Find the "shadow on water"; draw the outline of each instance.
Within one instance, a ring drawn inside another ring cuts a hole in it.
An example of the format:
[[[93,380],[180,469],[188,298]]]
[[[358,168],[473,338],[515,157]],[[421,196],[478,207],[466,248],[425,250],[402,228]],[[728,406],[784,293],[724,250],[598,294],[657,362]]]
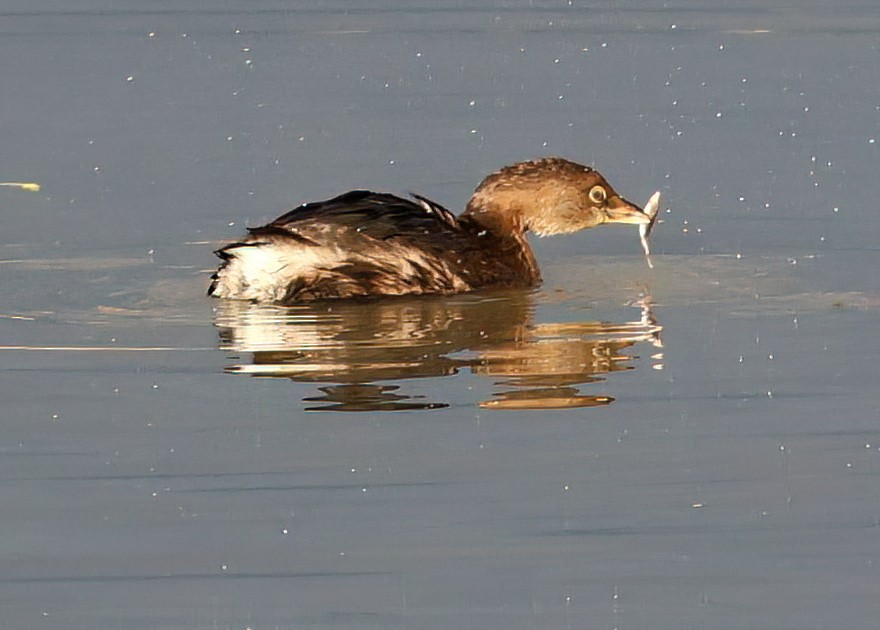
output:
[[[362,411],[434,409],[450,406],[450,401],[429,401],[400,393],[400,380],[453,375],[464,369],[491,379],[495,387],[492,397],[478,404],[489,409],[542,409],[609,405],[614,399],[608,396],[581,394],[578,386],[603,380],[603,374],[633,369],[636,358],[623,351],[641,341],[661,348],[660,329],[647,299],[639,303],[640,316],[632,321],[614,322],[590,321],[535,323],[535,295],[521,291],[492,294],[340,303],[290,307],[270,307],[238,302],[221,302],[214,315],[222,347],[237,353],[227,372],[258,377],[287,378],[297,382],[322,383],[317,394],[303,399],[306,403],[323,403],[306,408],[310,411]]]

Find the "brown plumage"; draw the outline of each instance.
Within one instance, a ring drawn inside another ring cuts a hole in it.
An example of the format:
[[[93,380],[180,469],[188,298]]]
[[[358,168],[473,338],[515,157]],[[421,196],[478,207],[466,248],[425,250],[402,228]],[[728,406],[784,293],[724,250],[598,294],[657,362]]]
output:
[[[651,222],[641,209],[621,198],[596,170],[561,158],[546,158],[508,166],[485,178],[476,189],[463,214],[457,217],[436,203],[414,194],[414,200],[362,190],[352,191],[326,201],[305,204],[260,227],[250,229],[246,238],[216,250],[222,262],[208,291],[209,295],[264,303],[289,304],[312,300],[391,295],[457,293],[488,287],[528,287],[541,283],[539,268],[525,235],[529,231],[542,235],[573,232],[607,223],[641,224]]]

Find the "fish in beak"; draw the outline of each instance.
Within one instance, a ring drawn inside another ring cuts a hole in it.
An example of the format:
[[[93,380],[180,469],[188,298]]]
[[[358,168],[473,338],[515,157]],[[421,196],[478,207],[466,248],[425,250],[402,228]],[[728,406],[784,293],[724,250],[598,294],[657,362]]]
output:
[[[606,217],[604,222],[611,223],[629,224],[640,225],[647,225],[652,223],[652,217],[646,214],[642,209],[619,196],[614,196],[609,199],[607,205],[604,209]]]

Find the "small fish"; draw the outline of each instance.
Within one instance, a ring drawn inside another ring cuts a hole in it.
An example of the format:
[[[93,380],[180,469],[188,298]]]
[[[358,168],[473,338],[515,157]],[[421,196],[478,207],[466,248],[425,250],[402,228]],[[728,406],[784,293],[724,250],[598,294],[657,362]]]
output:
[[[650,251],[648,241],[648,237],[657,221],[658,213],[661,197],[660,191],[656,191],[649,199],[645,205],[643,211],[651,220],[648,224],[639,224],[639,234],[641,243],[645,253],[647,263],[650,269],[654,267],[650,258]]]

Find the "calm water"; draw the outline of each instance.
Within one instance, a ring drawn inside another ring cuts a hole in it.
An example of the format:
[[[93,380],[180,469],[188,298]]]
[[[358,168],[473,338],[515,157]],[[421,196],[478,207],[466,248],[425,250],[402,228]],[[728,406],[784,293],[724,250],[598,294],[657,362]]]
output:
[[[143,3],[13,1],[0,10],[0,181],[40,182],[40,193],[0,187],[0,616],[10,628],[873,628],[880,613],[880,401],[876,367],[880,349],[880,181],[880,8],[852,3],[735,7],[720,2],[624,9],[578,2],[434,3],[307,4]],[[552,153],[596,165],[618,190],[633,200],[664,191],[663,222],[652,234],[655,270],[646,267],[634,229],[608,228],[534,243],[547,280],[540,291],[283,309],[224,304],[204,297],[216,245],[300,203],[357,187],[419,192],[460,208],[482,176],[506,163]]]

